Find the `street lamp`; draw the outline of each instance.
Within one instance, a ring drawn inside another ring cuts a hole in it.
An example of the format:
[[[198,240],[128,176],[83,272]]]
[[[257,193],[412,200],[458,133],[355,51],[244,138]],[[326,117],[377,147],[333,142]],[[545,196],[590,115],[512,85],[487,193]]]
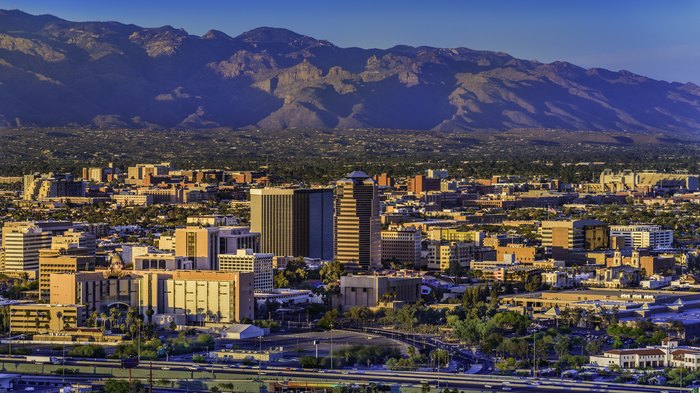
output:
[[[333,370],[333,323],[331,323],[330,326],[331,345],[330,346],[330,362],[331,370]]]

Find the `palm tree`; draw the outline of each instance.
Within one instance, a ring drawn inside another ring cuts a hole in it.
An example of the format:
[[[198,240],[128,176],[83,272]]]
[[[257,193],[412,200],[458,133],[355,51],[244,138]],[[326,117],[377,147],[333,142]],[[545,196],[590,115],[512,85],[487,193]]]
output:
[[[95,327],[97,322],[97,320],[99,317],[97,310],[93,310],[88,319],[88,326],[91,327]]]
[[[115,322],[117,318],[117,312],[116,308],[110,308],[109,311],[109,318],[108,316],[110,326],[110,330],[113,330]]]
[[[104,313],[101,313],[99,317],[100,317],[102,326],[101,329],[104,332],[106,328],[106,322],[108,318],[107,314],[103,312]]]

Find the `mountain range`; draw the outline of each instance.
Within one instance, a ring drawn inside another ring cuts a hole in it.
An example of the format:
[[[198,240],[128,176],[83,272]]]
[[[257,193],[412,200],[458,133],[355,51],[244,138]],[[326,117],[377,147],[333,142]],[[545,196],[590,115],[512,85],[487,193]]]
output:
[[[0,10],[0,127],[194,128],[385,128],[427,130],[503,130],[520,128],[695,133],[700,132],[700,87],[694,84],[659,81],[625,71],[616,72],[599,68],[586,69],[567,62],[544,63],[519,59],[504,53],[457,48],[396,46],[388,49],[341,48],[330,43],[284,29],[261,27],[234,37],[213,29],[200,37],[170,26],[147,28],[114,22],[72,22],[49,15],[32,15],[16,10]]]

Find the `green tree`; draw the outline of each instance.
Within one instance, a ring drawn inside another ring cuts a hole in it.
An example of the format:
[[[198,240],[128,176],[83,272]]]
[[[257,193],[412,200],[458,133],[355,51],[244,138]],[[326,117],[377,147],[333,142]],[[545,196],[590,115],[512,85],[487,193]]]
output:
[[[351,308],[343,315],[352,322],[357,323],[361,323],[366,321],[370,319],[373,315],[369,308],[365,307],[356,306]]]
[[[327,285],[333,283],[335,283],[340,280],[340,278],[344,272],[343,265],[339,261],[335,260],[325,264],[321,267],[320,272],[320,277],[322,282]]]
[[[104,348],[98,345],[92,344],[88,344],[84,345],[78,346],[72,348],[69,352],[69,356],[73,357],[92,358],[104,358],[106,355]]]
[[[322,318],[320,318],[317,324],[321,328],[329,330],[333,327],[337,327],[337,322],[339,315],[338,309],[332,309],[324,314]]]
[[[109,379],[105,381],[104,388],[104,393],[144,393],[146,390],[142,383],[139,381],[134,381],[130,386],[128,381],[116,379]]]
[[[527,276],[526,282],[524,287],[526,292],[532,292],[539,291],[542,287],[542,282],[541,275],[537,274],[531,274]]]
[[[569,353],[572,345],[572,341],[570,336],[566,335],[560,335],[556,337],[554,345],[554,349],[560,360],[564,355]]]
[[[601,339],[595,339],[595,338],[587,341],[584,347],[585,352],[589,355],[596,355],[600,354],[603,348],[603,340]]]

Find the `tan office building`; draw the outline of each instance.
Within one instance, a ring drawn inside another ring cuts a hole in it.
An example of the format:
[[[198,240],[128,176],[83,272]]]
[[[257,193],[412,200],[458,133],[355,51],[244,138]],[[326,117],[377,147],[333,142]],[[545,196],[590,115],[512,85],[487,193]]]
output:
[[[571,220],[569,221],[542,221],[541,231],[542,246],[551,248],[553,257],[566,256],[569,251],[576,251],[606,249],[609,243],[609,229],[607,224],[603,222],[595,220]]]
[[[195,270],[216,270],[217,268],[220,243],[219,227],[201,227],[189,226],[184,228],[177,228],[175,232],[175,255],[187,257],[193,261]]]
[[[457,228],[433,227],[428,230],[427,235],[428,240],[456,241],[463,242],[473,242],[479,245],[483,245],[485,236],[485,232],[481,231],[464,231]]]
[[[50,302],[58,304],[84,304],[89,311],[100,310],[118,303],[131,307],[138,307],[142,314],[151,309],[155,312],[154,317],[156,321],[173,321],[182,325],[189,324],[228,323],[239,322],[245,319],[254,319],[254,273],[206,271],[180,271],[151,270],[147,271],[129,271],[120,276],[110,276],[109,272],[58,273],[50,275]]]
[[[57,332],[63,331],[67,327],[75,327],[84,325],[85,305],[38,304],[24,304],[12,305],[9,307],[10,315],[10,331],[13,333],[23,333],[32,334],[36,333]]]
[[[387,261],[395,261],[404,264],[415,266],[419,265],[421,260],[421,231],[413,227],[400,227],[381,231],[381,242],[382,260]]]
[[[96,249],[96,238],[92,233],[76,231],[72,228],[58,235],[55,235],[52,239],[52,248],[64,248],[76,246],[87,250],[89,255],[95,255]]]
[[[543,257],[541,248],[527,246],[520,244],[509,244],[507,245],[494,247],[497,253],[496,260],[502,261],[507,253],[515,256],[516,261],[523,263],[532,263],[537,260],[541,260]]]
[[[428,244],[427,268],[431,270],[438,270],[445,271],[449,269],[452,264],[455,264],[465,268],[470,266],[470,261],[477,259],[479,260],[484,259],[478,255],[479,248],[475,243],[469,242],[451,242],[431,241]]]
[[[373,179],[363,172],[356,171],[349,174],[344,178],[337,181],[336,185],[335,208],[335,259],[345,264],[358,264],[361,268],[369,269],[381,266],[381,231],[379,198],[376,185]]]
[[[89,254],[89,250],[85,248],[75,247],[70,247],[58,248],[57,247],[50,249],[44,249],[39,251],[39,284],[40,298],[45,299],[49,298],[50,290],[50,273],[65,273],[94,270],[95,266],[95,256]]]

